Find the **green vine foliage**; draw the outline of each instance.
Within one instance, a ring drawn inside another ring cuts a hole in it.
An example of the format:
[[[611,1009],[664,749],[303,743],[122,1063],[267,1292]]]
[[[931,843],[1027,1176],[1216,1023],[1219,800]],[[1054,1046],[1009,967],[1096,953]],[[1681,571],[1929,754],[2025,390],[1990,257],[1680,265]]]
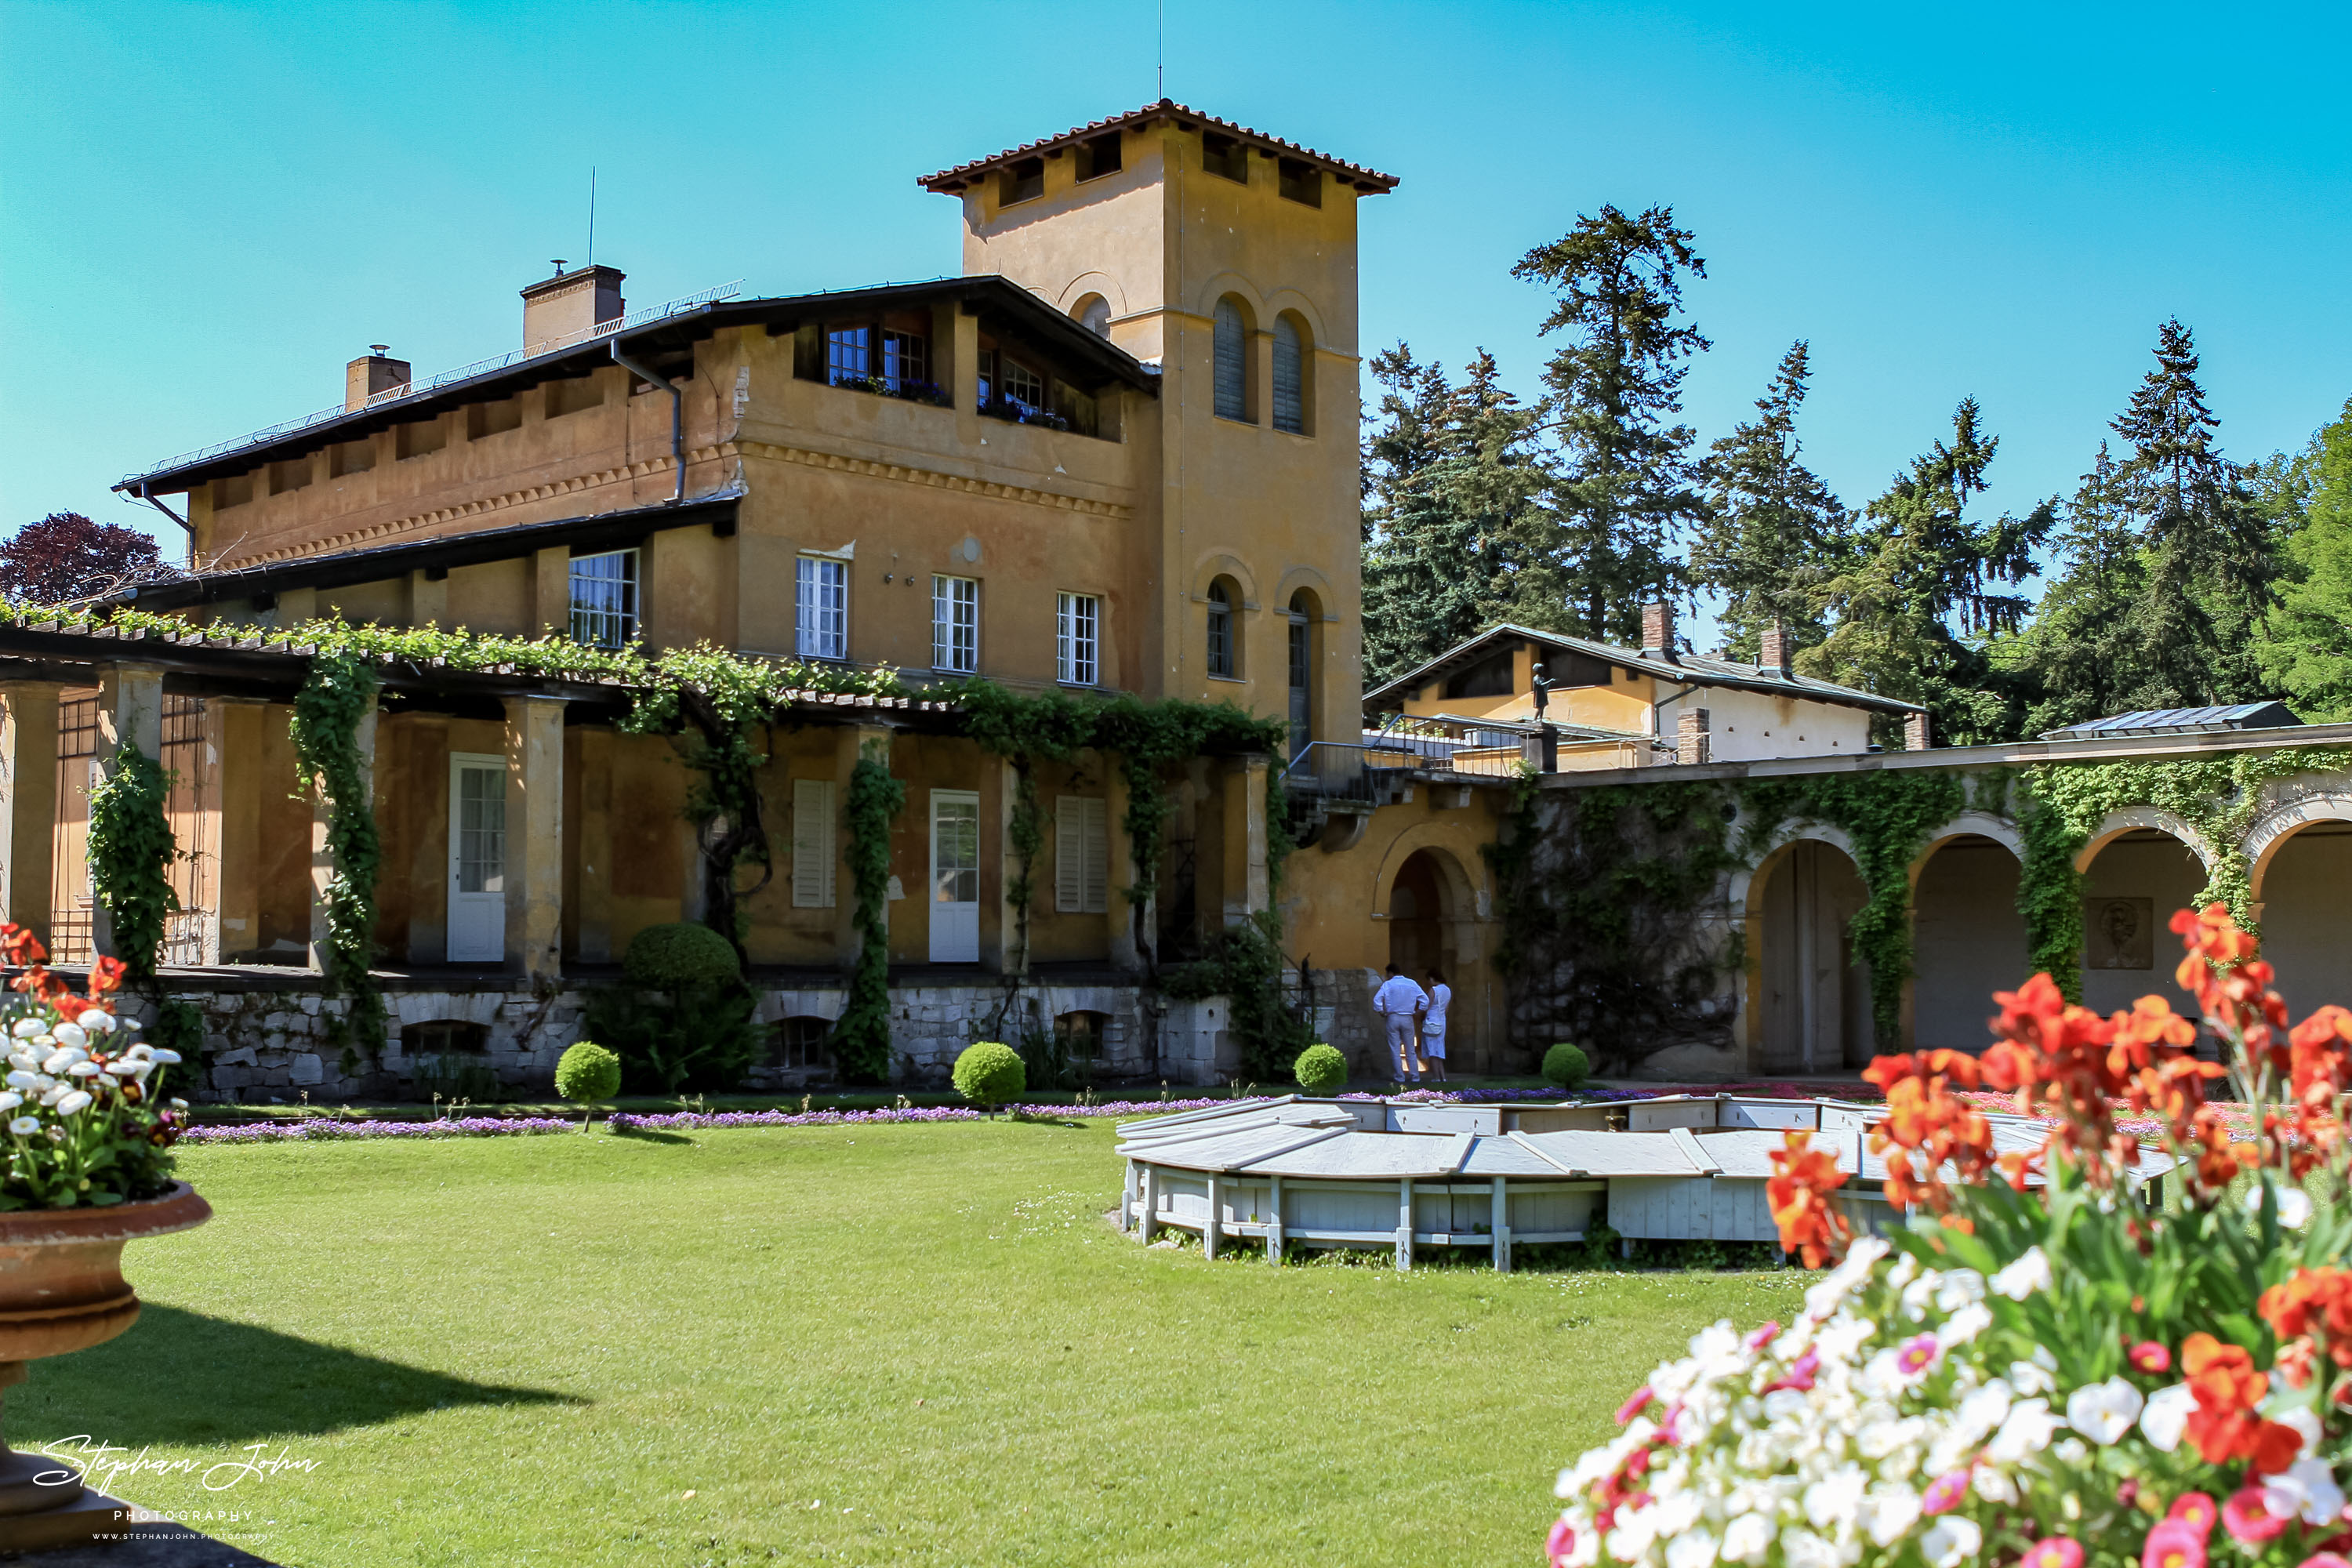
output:
[[[381,838],[373,815],[372,781],[360,752],[358,734],[382,682],[373,666],[347,650],[317,655],[294,702],[290,735],[303,774],[319,789],[330,810],[326,837],[334,868],[323,900],[327,936],[320,959],[328,994],[346,993],[352,1000],[345,1016],[329,1018],[330,1040],[349,1050],[376,1050],[383,1043],[385,1015],[381,994],[372,977],[377,886],[382,862]]]
[[[169,879],[169,867],[179,852],[165,813],[172,780],[158,760],[128,744],[116,754],[110,775],[90,788],[87,853],[94,897],[107,912],[116,952],[131,980],[152,979],[170,912],[179,907]]]
[[[862,755],[852,771],[847,795],[848,855],[855,897],[854,923],[861,943],[851,973],[845,1008],[835,1027],[831,1044],[837,1069],[850,1081],[873,1083],[887,1080],[890,1061],[887,890],[891,822],[905,805],[906,787],[877,755]]]
[[[2018,902],[2026,922],[2032,965],[2056,978],[2070,999],[2080,1000],[2084,884],[2074,861],[2109,813],[2135,806],[2153,806],[2179,819],[2200,838],[2212,858],[2198,902],[2224,901],[2242,925],[2254,930],[2250,868],[2242,843],[2262,806],[2264,784],[2300,774],[2343,768],[2347,755],[2343,748],[2297,747],[2189,759],[2037,764],[2025,772],[2026,803],[2021,825],[2028,848]]]

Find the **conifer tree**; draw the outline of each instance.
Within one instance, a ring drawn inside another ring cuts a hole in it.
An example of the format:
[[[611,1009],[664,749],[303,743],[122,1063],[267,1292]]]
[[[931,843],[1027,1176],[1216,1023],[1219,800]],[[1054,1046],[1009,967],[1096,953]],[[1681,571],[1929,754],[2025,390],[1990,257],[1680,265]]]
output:
[[[1927,706],[1935,732],[1947,743],[1977,743],[2012,738],[2019,721],[2018,694],[2002,680],[1985,652],[1986,637],[2016,630],[2030,606],[2023,595],[2002,590],[2028,580],[2037,569],[2032,552],[2054,527],[2054,497],[2022,520],[2008,516],[1979,523],[1967,515],[1970,500],[1987,489],[1984,474],[1998,450],[1998,438],[1980,429],[1981,410],[1971,396],[1957,407],[1950,443],[1938,441],[1869,505],[1854,565],[1831,582],[1827,596],[1837,624],[1827,639],[1799,659],[1805,672]]]
[[[1673,551],[1679,538],[1706,510],[1688,426],[1679,422],[1685,360],[1710,346],[1696,326],[1681,318],[1683,275],[1705,278],[1705,264],[1666,206],[1654,206],[1634,216],[1605,205],[1597,216],[1581,216],[1563,238],[1530,251],[1514,268],[1514,276],[1547,284],[1558,298],[1540,331],[1567,338],[1547,365],[1545,414],[1552,467],[1544,507],[1526,510],[1514,522],[1507,601],[1509,618],[1533,626],[1619,641],[1638,640],[1641,604],[1684,591],[1686,577]]]
[[[2053,548],[2065,571],[2046,587],[2031,626],[2000,658],[2035,690],[2023,729],[2028,735],[2147,706],[2148,662],[2140,612],[2147,592],[2147,564],[2132,484],[2104,441],[2064,511],[2064,526]]]
[[[2264,466],[2265,487],[2290,528],[2284,544],[2288,580],[2281,586],[2281,603],[2254,647],[2260,672],[2306,721],[2352,721],[2352,400],[2348,400],[2339,416],[2317,433],[2306,452],[2293,459],[2278,458]]]
[[[1750,659],[1759,657],[1761,630],[1777,622],[1790,629],[1793,647],[1811,647],[1823,640],[1822,595],[1829,581],[1845,563],[1851,513],[1802,461],[1795,418],[1809,388],[1809,345],[1801,339],[1788,350],[1753,417],[1714,443],[1706,468],[1711,510],[1694,541],[1690,564],[1694,580],[1726,595],[1721,617],[1728,657]]]

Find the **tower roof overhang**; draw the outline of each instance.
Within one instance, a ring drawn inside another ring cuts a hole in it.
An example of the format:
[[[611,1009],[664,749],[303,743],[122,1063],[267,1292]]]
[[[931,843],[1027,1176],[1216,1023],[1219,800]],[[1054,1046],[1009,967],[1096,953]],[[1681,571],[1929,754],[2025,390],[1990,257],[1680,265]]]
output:
[[[958,195],[991,172],[1027,158],[1055,155],[1066,149],[1116,131],[1144,128],[1156,123],[1171,123],[1181,130],[1212,130],[1268,153],[1310,162],[1364,196],[1391,192],[1400,183],[1398,177],[1329,156],[1302,145],[1197,110],[1163,97],[1156,102],[919,178],[917,184],[934,194]]]

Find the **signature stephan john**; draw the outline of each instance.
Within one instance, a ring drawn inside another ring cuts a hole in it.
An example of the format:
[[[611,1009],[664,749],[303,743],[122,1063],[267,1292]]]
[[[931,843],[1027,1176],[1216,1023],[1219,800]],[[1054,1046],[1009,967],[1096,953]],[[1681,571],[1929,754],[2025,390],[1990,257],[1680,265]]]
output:
[[[215,1460],[199,1458],[154,1458],[144,1447],[133,1458],[127,1447],[105,1443],[89,1435],[77,1435],[45,1444],[40,1450],[44,1456],[67,1461],[65,1467],[36,1475],[36,1484],[63,1486],[77,1479],[101,1491],[111,1492],[121,1480],[145,1475],[191,1475],[208,1491],[227,1491],[247,1480],[267,1481],[289,1472],[306,1474],[316,1472],[320,1460],[289,1457],[282,1444],[274,1455],[266,1442],[245,1446],[242,1458]]]

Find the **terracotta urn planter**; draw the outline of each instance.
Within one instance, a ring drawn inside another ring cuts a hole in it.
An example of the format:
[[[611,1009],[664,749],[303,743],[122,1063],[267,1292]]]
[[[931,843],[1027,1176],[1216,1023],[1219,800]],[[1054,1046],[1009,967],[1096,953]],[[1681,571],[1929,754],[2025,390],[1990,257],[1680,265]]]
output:
[[[0,1213],[0,1388],[24,1381],[30,1360],[68,1353],[109,1341],[130,1328],[139,1316],[140,1302],[121,1271],[121,1252],[127,1242],[194,1228],[212,1216],[208,1203],[185,1183],[175,1182],[167,1193],[154,1199],[100,1207]],[[26,1551],[90,1539],[123,1505],[85,1489],[69,1466],[58,1459],[0,1447],[0,1551]]]

